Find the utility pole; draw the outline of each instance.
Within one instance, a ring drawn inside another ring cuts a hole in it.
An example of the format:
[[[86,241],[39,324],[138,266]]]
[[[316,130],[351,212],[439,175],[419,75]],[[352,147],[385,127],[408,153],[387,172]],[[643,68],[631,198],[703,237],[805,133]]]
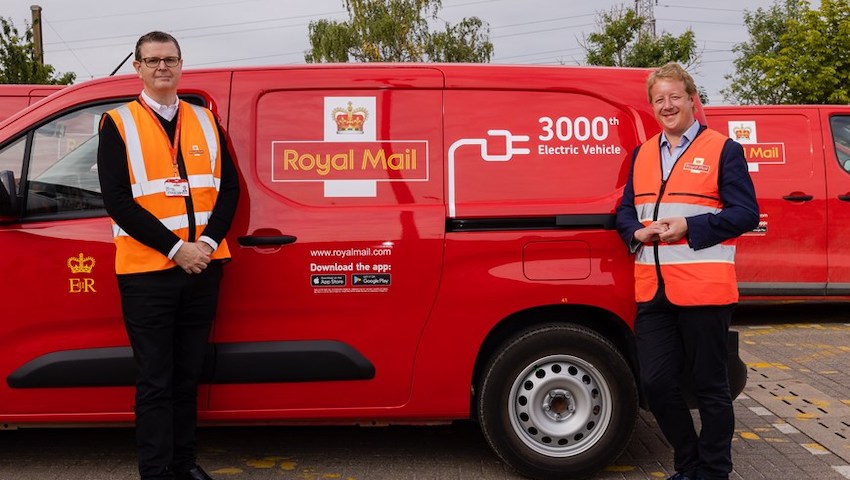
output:
[[[657,5],[657,0],[635,0],[635,12],[638,17],[642,17],[644,19],[644,23],[639,33],[639,38],[643,38],[645,35],[652,39],[656,38],[656,32],[655,28],[656,24],[654,13],[654,6]]]
[[[42,28],[41,12],[42,8],[38,5],[31,5],[32,23],[35,62],[42,66],[44,62],[43,53]]]

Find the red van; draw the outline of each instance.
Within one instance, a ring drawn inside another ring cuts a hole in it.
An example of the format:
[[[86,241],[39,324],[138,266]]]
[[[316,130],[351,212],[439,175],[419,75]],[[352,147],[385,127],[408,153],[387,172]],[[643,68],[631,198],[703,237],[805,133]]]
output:
[[[227,265],[199,403],[201,421],[220,423],[334,422],[355,424],[426,423],[475,418],[498,456],[527,476],[541,479],[588,475],[615,460],[630,440],[639,404],[632,327],[634,314],[633,261],[614,228],[614,210],[627,176],[632,149],[659,130],[645,94],[646,69],[405,64],[354,64],[185,71],[180,98],[210,106],[228,131],[241,177],[243,195],[229,240],[234,260]],[[0,427],[132,422],[134,367],[119,307],[110,223],[103,208],[95,162],[97,126],[101,113],[138,96],[142,86],[134,75],[90,81],[63,90],[0,127],[0,174],[8,197],[0,203],[0,244],[4,319],[0,326]],[[740,392],[747,377],[732,334],[733,391]]]
[[[740,238],[738,242],[737,270],[740,294],[752,300],[850,300],[850,238],[844,233],[850,223],[850,105],[816,105],[764,106],[706,106],[705,111],[709,126],[728,135],[742,144],[756,190],[761,213],[760,225],[756,230]]]
[[[0,86],[0,121],[1,121],[41,99],[65,87],[64,85],[38,85],[16,84],[4,84]]]

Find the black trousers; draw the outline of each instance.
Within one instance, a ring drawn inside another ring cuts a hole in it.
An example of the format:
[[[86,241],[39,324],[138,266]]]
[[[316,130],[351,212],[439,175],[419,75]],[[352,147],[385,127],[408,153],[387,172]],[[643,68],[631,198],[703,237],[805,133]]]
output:
[[[188,274],[179,268],[143,274],[119,275],[118,281],[125,324],[138,370],[135,399],[136,435],[140,475],[143,480],[172,478],[173,472],[184,472],[195,465],[197,409],[197,387],[202,370],[211,324],[215,316],[222,266],[220,262],[212,262],[201,274]]]
[[[727,336],[734,306],[679,307],[669,303],[662,288],[653,300],[638,305],[635,327],[642,385],[647,396],[650,408],[667,440],[674,447],[674,465],[677,472],[702,475],[706,480],[727,479],[732,470],[731,443],[734,432],[734,414],[727,372]],[[690,380],[697,400],[702,430],[697,433],[681,387],[683,378]]]

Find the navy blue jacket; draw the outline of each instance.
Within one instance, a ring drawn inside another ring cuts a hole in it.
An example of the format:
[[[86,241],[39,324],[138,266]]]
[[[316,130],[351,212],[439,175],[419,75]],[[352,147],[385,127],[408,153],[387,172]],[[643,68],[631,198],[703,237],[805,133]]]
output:
[[[749,174],[742,146],[728,138],[721,151],[719,178],[719,190],[720,198],[724,206],[722,211],[716,214],[702,214],[686,218],[688,229],[686,236],[689,245],[696,250],[706,248],[740,235],[756,228],[759,220],[759,212],[754,187]],[[621,202],[616,211],[616,223],[619,234],[633,253],[639,244],[634,241],[634,232],[643,227],[638,218],[634,203],[633,175],[634,163],[640,148],[633,151],[632,163]],[[697,136],[705,130],[706,126],[701,126]],[[657,168],[662,169],[661,160],[659,156]],[[677,159],[674,169],[678,163]]]

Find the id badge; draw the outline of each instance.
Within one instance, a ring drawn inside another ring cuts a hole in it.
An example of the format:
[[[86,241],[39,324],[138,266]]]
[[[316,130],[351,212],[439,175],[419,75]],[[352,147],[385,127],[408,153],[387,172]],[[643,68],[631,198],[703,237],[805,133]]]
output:
[[[166,196],[171,197],[189,197],[189,184],[187,179],[177,178],[171,178],[165,180],[165,192]]]

